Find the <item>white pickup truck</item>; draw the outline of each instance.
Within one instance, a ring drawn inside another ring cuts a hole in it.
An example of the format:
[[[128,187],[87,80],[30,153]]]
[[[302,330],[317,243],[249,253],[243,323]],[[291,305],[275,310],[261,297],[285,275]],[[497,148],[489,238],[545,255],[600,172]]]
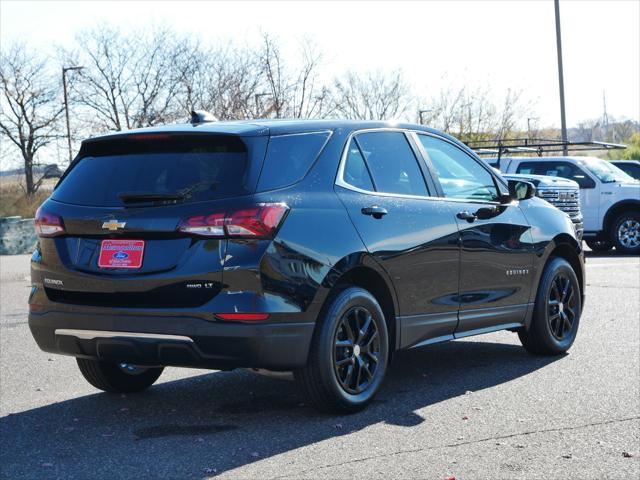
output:
[[[588,246],[594,250],[603,251],[608,250],[615,246],[618,252],[633,254],[640,254],[640,183],[609,162],[595,157],[569,156],[557,156],[555,157],[502,157],[497,167],[505,174],[543,175],[567,178],[578,183],[580,187],[580,201],[584,224],[584,238]]]

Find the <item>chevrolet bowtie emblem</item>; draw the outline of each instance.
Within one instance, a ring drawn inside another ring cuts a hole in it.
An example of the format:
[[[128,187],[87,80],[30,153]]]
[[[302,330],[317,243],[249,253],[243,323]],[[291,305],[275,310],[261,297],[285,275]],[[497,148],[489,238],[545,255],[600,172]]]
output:
[[[126,222],[120,222],[117,220],[113,219],[106,222],[105,221],[102,225],[102,229],[107,229],[111,231],[115,231],[115,230],[124,228],[126,224]]]

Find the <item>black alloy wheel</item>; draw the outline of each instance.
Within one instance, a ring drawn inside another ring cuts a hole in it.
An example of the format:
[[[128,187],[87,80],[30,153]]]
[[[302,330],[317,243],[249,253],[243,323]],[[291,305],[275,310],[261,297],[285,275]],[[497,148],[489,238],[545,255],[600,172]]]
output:
[[[380,348],[380,339],[378,330],[370,312],[362,306],[352,308],[342,315],[336,330],[334,345],[334,371],[341,386],[346,392],[356,395],[367,389],[375,377],[379,362]]]
[[[558,341],[562,341],[571,330],[576,319],[576,301],[578,297],[575,292],[570,279],[564,273],[560,273],[555,276],[552,282],[548,303],[548,313],[547,313],[550,330],[553,335]]]
[[[152,367],[140,366],[127,363],[119,363],[103,361],[95,359],[76,358],[78,366],[82,374],[87,381],[96,388],[106,392],[119,393],[128,393],[139,392],[145,390],[155,383],[163,371],[163,367]]]
[[[518,335],[524,348],[531,353],[542,355],[558,355],[567,352],[574,342],[577,334],[581,315],[582,299],[580,287],[576,273],[571,265],[566,259],[558,257],[552,257],[548,262],[542,274],[536,295],[532,318],[529,325],[518,330]]]
[[[387,368],[389,353],[389,338],[385,316],[376,298],[368,291],[352,285],[339,285],[327,300],[319,316],[312,341],[306,366],[294,372],[310,403],[322,412],[331,413],[352,413],[362,410],[372,401],[382,384]]]

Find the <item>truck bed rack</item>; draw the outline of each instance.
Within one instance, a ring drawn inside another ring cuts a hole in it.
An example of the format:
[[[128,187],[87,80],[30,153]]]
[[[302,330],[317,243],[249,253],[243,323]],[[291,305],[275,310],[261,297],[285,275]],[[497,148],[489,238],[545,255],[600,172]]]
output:
[[[467,146],[473,150],[479,155],[495,156],[499,159],[505,154],[511,153],[522,154],[535,154],[540,157],[547,153],[564,152],[575,152],[601,150],[625,149],[627,145],[606,142],[592,141],[574,142],[551,139],[529,138],[516,138],[512,139],[482,140],[465,142]]]

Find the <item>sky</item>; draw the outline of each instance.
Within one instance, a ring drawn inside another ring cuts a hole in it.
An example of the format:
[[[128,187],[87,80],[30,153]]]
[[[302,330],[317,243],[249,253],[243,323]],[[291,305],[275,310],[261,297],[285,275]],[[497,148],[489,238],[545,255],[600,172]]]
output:
[[[256,41],[261,30],[275,34],[286,48],[294,52],[303,36],[311,37],[324,55],[324,75],[329,78],[347,70],[364,71],[370,69],[391,70],[402,69],[417,94],[426,99],[448,85],[489,86],[498,96],[510,89],[520,91],[533,105],[533,122],[540,126],[560,126],[554,7],[552,0],[522,1],[340,1],[128,1],[36,1],[0,0],[0,38],[2,46],[14,40],[24,40],[34,47],[52,55],[54,45],[70,47],[77,32],[103,22],[128,30],[153,26],[168,26],[180,32],[191,33],[210,43],[232,39],[250,44]],[[609,117],[640,119],[640,0],[560,0],[567,122],[569,126],[602,116],[604,91]]]

